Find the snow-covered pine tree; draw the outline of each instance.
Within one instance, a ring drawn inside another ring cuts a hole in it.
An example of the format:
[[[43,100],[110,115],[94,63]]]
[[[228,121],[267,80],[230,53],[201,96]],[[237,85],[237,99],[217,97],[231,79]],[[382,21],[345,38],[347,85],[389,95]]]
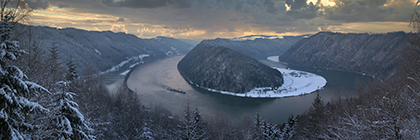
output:
[[[296,125],[297,127],[297,122],[298,116],[294,117],[292,114],[291,116],[289,116],[288,120],[284,125],[284,126],[281,131],[280,138],[284,140],[288,140],[292,138],[294,136]]]
[[[155,139],[153,135],[153,130],[149,128],[148,123],[145,123],[143,127],[141,128],[140,133],[141,134],[138,138],[142,140],[153,140]]]
[[[61,81],[57,83],[58,87],[57,91],[54,95],[55,108],[52,111],[53,119],[51,121],[52,126],[46,131],[50,131],[50,136],[52,136],[47,139],[61,139],[65,140],[74,139],[87,140],[92,139],[87,132],[91,130],[86,123],[83,115],[79,112],[77,103],[73,101],[73,96],[76,96],[76,94],[71,92],[67,92],[68,82]],[[61,87],[61,92],[60,90]]]
[[[180,124],[178,126],[177,130],[175,130],[175,134],[181,139],[186,140],[204,140],[208,139],[207,133],[205,129],[205,124],[202,119],[199,111],[196,107],[194,110],[195,111],[190,111],[189,100],[188,100],[186,108],[184,111],[184,116],[181,120]]]
[[[207,130],[205,128],[205,123],[204,123],[200,113],[198,109],[196,107],[193,111],[192,125],[191,136],[192,136],[191,139],[196,140],[204,140],[208,139]]]
[[[31,113],[38,112],[44,112],[47,110],[37,103],[29,100],[27,98],[31,97],[41,92],[48,92],[46,89],[32,82],[23,80],[28,78],[26,76],[18,67],[12,65],[8,65],[7,61],[14,61],[21,55],[25,53],[24,51],[19,49],[19,41],[12,41],[12,32],[18,19],[16,11],[11,11],[6,9],[10,1],[11,0],[4,0],[0,2],[1,6],[0,36],[0,139],[10,139],[14,140],[19,139],[27,139],[31,137],[24,134],[25,131],[33,130],[35,127],[25,121],[25,116]]]
[[[187,140],[191,139],[191,132],[190,134],[192,127],[191,112],[190,110],[189,101],[188,101],[186,109],[184,111],[184,117],[181,119],[180,124],[177,125],[177,130],[175,130],[175,133],[180,139]]]
[[[276,140],[280,138],[280,130],[278,129],[276,124],[271,122],[271,121],[267,122],[264,122],[263,125],[262,138],[266,140]]]

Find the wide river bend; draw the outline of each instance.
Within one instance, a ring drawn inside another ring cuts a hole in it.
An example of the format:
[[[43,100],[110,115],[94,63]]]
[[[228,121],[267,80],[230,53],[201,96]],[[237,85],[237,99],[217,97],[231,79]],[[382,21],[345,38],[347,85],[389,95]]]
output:
[[[188,99],[191,107],[199,109],[204,117],[210,117],[217,113],[226,113],[234,119],[239,119],[245,115],[253,115],[258,111],[266,120],[270,120],[276,123],[281,123],[285,122],[290,114],[298,115],[309,109],[316,94],[310,94],[302,96],[272,99],[262,99],[238,97],[202,91],[198,91],[193,88],[182,78],[177,69],[177,64],[184,56],[176,56],[169,58],[163,59],[144,64],[133,70],[127,82],[129,88],[136,92],[143,105],[152,105],[159,104],[170,110],[174,115],[180,115],[185,107]],[[319,93],[325,101],[329,101],[331,98],[356,96],[354,82],[358,80],[366,80],[371,78],[362,75],[351,73],[334,71],[311,69],[305,69],[301,68],[297,70],[306,71],[320,75],[327,79],[327,84],[323,90],[319,91]],[[260,61],[270,66],[285,67],[281,63],[265,60]],[[188,92],[183,94],[166,90],[167,86]]]

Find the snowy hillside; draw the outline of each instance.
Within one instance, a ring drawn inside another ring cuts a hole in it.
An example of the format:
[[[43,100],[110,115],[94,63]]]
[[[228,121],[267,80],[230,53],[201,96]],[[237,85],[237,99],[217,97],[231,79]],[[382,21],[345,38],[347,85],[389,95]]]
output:
[[[147,59],[154,59],[163,58],[169,56],[185,54],[194,47],[194,46],[173,38],[163,37],[159,37],[151,39],[142,39],[132,34],[118,33],[107,31],[102,32],[94,31],[89,31],[71,28],[59,29],[48,27],[30,26],[25,28],[31,28],[32,35],[28,32],[24,33],[20,42],[27,43],[29,39],[37,41],[37,44],[47,52],[53,45],[51,44],[55,42],[61,56],[61,61],[65,62],[71,59],[75,61],[79,67],[79,70],[83,70],[87,66],[93,66],[101,71],[105,71],[131,58],[136,57],[142,54],[148,54]]]
[[[279,68],[275,68],[283,74],[284,79],[284,83],[282,86],[274,88],[269,87],[265,87],[255,88],[248,92],[244,93],[236,93],[224,91],[215,90],[215,89],[206,88],[206,90],[234,96],[246,97],[257,98],[278,98],[296,96],[308,94],[316,91],[322,89],[327,83],[326,79],[321,76],[312,73],[301,71],[289,69]]]

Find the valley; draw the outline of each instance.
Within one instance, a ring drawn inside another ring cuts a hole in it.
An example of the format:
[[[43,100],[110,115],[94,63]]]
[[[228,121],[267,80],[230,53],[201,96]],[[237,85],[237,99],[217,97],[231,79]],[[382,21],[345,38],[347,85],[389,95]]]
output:
[[[211,117],[216,114],[223,113],[228,114],[231,118],[239,119],[245,115],[252,115],[259,111],[263,117],[277,123],[282,123],[286,121],[290,114],[301,114],[311,106],[316,94],[311,94],[287,98],[271,99],[259,99],[238,97],[209,92],[191,87],[182,77],[179,73],[176,67],[177,64],[184,56],[176,56],[170,58],[160,59],[150,63],[146,63],[133,70],[127,82],[129,88],[136,92],[143,105],[150,106],[159,104],[170,110],[176,115],[181,115],[182,111],[185,107],[188,100],[193,107],[199,108],[204,117]],[[321,70],[303,70],[323,76],[328,82],[324,89],[319,91],[324,100],[329,100],[333,98],[344,97],[353,97],[357,95],[355,91],[354,82],[357,79],[371,79],[368,77],[351,73],[331,71]],[[261,60],[268,65],[274,67],[286,67],[280,63],[265,60]],[[182,94],[165,90],[166,86],[182,90],[188,93]]]

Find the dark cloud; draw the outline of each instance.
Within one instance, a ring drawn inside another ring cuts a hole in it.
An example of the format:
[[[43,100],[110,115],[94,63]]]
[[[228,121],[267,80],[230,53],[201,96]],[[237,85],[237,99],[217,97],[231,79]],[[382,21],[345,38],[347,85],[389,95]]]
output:
[[[285,13],[294,19],[312,19],[318,16],[320,7],[318,6],[320,2],[320,0],[318,0],[317,4],[315,4],[311,2],[308,4],[307,5],[307,0],[286,0],[285,3],[289,8],[290,6],[290,10]]]
[[[186,8],[190,8],[192,3],[190,0],[168,0],[168,4],[176,8],[180,8],[181,9]]]
[[[186,16],[184,15],[182,16],[177,16],[175,19],[175,21],[187,21],[190,19]]]
[[[224,9],[222,10],[232,10],[244,13],[266,13],[277,14],[278,10],[275,6],[276,4],[272,1],[274,0],[228,0],[221,2],[217,3],[214,3],[218,5],[218,7],[223,7]]]
[[[307,0],[286,0],[285,3],[286,4],[290,7],[291,7],[291,10],[300,10],[306,8],[307,4]]]
[[[48,2],[45,1],[45,2],[41,0],[30,0],[32,1],[27,1],[29,6],[33,9],[47,9],[49,6]]]
[[[229,19],[229,21],[234,22],[238,21],[239,20],[235,17],[233,17]]]
[[[58,4],[58,7],[61,8],[69,8],[71,6],[67,4]]]
[[[338,21],[345,22],[359,22],[380,21],[409,21],[411,13],[415,7],[416,3],[411,0],[398,0],[393,1],[385,0],[335,0],[333,1],[338,4],[334,7],[326,8],[325,11],[325,19]]]
[[[239,19],[242,21],[249,21],[249,20],[248,16],[244,15],[243,18]]]
[[[124,0],[117,2],[116,2],[113,0],[104,0],[103,3],[110,7],[119,7],[138,8],[155,8],[171,6],[175,8],[187,8],[191,7],[191,1],[187,0]]]
[[[265,6],[268,13],[275,14],[276,14],[278,10],[275,6],[275,3],[271,0],[265,0],[264,3]]]
[[[153,8],[170,7],[180,9],[189,8],[194,7],[199,9],[201,8],[210,9],[227,10],[236,11],[244,13],[254,13],[259,12],[275,14],[279,11],[276,7],[276,3],[272,0],[123,0],[119,1],[111,0],[103,0],[102,2],[106,5],[110,7],[117,7],[140,8]]]

